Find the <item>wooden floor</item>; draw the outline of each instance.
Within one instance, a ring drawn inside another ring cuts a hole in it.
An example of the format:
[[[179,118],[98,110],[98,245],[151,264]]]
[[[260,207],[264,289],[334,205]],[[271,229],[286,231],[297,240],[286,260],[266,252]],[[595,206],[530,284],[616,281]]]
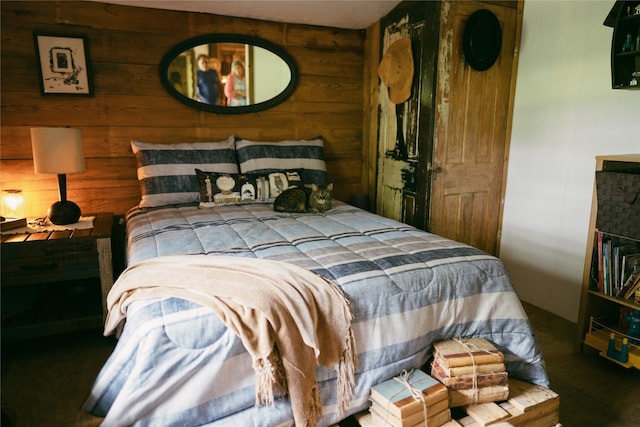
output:
[[[640,427],[640,370],[628,369],[615,364],[600,357],[597,351],[585,346],[581,354],[576,353],[574,348],[577,330],[575,324],[526,303],[525,308],[528,314],[543,352],[551,384],[550,388],[560,395],[560,421],[564,427]]]
[[[19,342],[2,343],[2,373],[1,379],[2,405],[12,418],[13,423],[2,422],[2,427],[64,427],[69,426],[82,427],[97,426],[100,421],[81,413],[78,409],[100,368],[112,350],[114,342],[98,333],[83,333]],[[640,426],[640,371],[633,369],[627,370],[599,357],[596,352],[587,349],[581,354],[576,354],[573,349],[576,325],[530,305],[525,305],[543,350],[549,373],[552,389],[560,395],[560,420],[564,427],[610,427]],[[343,425],[354,425],[350,422]]]

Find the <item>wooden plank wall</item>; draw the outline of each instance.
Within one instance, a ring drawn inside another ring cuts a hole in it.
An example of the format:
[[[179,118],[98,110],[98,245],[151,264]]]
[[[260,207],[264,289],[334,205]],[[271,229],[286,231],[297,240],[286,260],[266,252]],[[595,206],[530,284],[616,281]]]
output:
[[[326,158],[330,177],[336,184],[335,197],[345,201],[350,194],[368,190],[368,179],[360,173],[368,167],[363,164],[363,144],[365,32],[252,20],[205,14],[168,11],[89,2],[53,1],[1,1],[1,104],[0,189],[22,188],[27,202],[26,216],[41,216],[57,197],[57,182],[54,176],[33,174],[29,128],[35,126],[63,126],[80,127],[83,131],[87,171],[68,176],[68,198],[79,204],[84,212],[109,211],[120,215],[138,203],[140,195],[130,143],[131,138],[158,143],[221,140],[232,134],[251,139],[274,141],[323,135],[327,141]],[[163,88],[158,78],[158,66],[163,55],[178,42],[197,35],[215,33],[239,33],[258,36],[283,46],[296,60],[300,73],[299,85],[292,97],[277,107],[260,113],[237,115],[222,115],[196,111],[174,100]],[[33,32],[86,36],[95,92],[94,97],[41,96],[33,39]]]

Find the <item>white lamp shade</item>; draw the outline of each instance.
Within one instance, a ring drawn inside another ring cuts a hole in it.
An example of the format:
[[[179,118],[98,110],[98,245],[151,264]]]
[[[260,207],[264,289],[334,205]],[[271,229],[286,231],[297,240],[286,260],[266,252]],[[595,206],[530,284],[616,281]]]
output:
[[[41,127],[39,128],[31,128],[31,138],[35,173],[40,174],[63,174],[85,172],[85,164],[81,129],[60,127]]]

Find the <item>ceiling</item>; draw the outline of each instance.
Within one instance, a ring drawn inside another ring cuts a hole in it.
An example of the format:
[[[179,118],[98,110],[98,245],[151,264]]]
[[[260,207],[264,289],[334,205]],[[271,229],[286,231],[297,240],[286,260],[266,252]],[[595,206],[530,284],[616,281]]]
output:
[[[207,13],[229,16],[249,18],[280,22],[304,24],[351,29],[364,29],[378,21],[396,6],[401,0],[243,0],[97,0],[101,2],[143,7],[185,11]]]

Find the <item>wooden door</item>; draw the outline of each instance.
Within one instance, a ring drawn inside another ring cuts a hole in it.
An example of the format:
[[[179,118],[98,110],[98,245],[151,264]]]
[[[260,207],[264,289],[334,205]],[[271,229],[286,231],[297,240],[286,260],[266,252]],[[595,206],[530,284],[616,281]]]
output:
[[[438,59],[435,131],[432,162],[427,168],[432,173],[429,230],[434,233],[467,243],[493,254],[497,252],[503,192],[503,175],[506,166],[510,105],[510,92],[516,30],[516,9],[513,2],[507,2],[508,6],[467,1],[447,1],[442,3],[440,26],[440,41]],[[498,17],[502,27],[502,47],[497,62],[486,71],[475,71],[466,62],[462,52],[464,24],[472,13],[479,9],[488,9]]]
[[[426,165],[430,157],[433,132],[433,108],[435,96],[435,66],[439,33],[439,14],[440,6],[438,2],[406,2],[401,4],[381,20],[381,52],[385,52],[392,43],[401,38],[409,38],[412,42],[412,50],[415,68],[411,96],[405,103],[395,105],[389,100],[387,89],[380,81],[379,92],[379,115],[376,212],[384,216],[402,221],[420,228],[426,228],[428,209],[428,183],[425,179]]]

